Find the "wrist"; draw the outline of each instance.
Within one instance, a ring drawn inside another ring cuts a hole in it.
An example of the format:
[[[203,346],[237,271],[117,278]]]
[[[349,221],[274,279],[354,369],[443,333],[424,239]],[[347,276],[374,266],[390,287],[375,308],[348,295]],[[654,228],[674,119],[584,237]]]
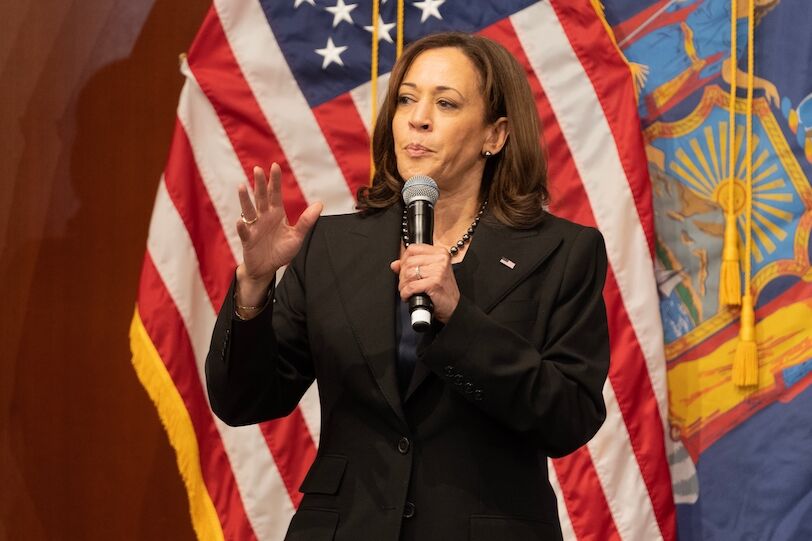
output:
[[[253,307],[264,306],[267,299],[268,290],[272,282],[275,278],[275,273],[272,273],[268,279],[258,279],[250,277],[247,273],[243,263],[237,269],[236,274],[237,282],[235,290],[235,300],[237,305],[247,307]]]

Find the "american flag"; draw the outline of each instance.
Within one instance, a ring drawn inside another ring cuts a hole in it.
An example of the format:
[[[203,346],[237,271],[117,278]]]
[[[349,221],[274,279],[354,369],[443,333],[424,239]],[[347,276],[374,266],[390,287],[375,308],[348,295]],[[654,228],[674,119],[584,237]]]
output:
[[[205,390],[204,363],[216,315],[242,252],[234,224],[240,215],[236,186],[251,179],[251,167],[278,162],[282,168],[286,212],[294,220],[310,201],[323,201],[326,213],[352,212],[356,189],[370,180],[372,2],[347,3],[343,0],[216,0],[180,67],[186,79],[179,101],[174,138],[157,193],[130,336],[135,370],[155,404],[173,445],[188,494],[194,529],[200,539],[281,540],[302,495],[297,490],[315,455],[321,426],[315,384],[305,395],[299,407],[289,417],[239,429],[226,426],[211,413]],[[524,0],[458,1],[452,0],[405,1],[403,27],[406,43],[428,33],[451,29],[480,33],[505,45],[525,68],[538,105],[549,162],[553,213],[600,229],[605,236],[610,266],[605,293],[611,335],[612,363],[604,394],[609,417],[590,443],[568,456],[551,462],[550,474],[566,539],[672,540],[676,538],[673,500],[667,458],[668,432],[664,354],[653,266],[653,214],[649,181],[630,73],[595,0]],[[382,0],[378,25],[380,99],[395,57],[396,1]]]

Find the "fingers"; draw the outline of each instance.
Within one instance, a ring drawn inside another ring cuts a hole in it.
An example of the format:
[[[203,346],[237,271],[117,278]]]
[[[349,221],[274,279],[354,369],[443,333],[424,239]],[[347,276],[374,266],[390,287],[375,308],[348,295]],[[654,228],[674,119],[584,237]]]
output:
[[[257,208],[260,213],[265,212],[268,208],[268,183],[264,172],[261,167],[257,166],[253,167],[254,183],[254,192]]]
[[[430,293],[430,289],[444,281],[444,275],[447,271],[443,262],[433,261],[425,258],[422,262],[412,257],[408,262],[398,261],[394,262],[389,266],[394,270],[396,267],[399,275],[399,282],[398,287],[401,294],[402,298],[406,299],[415,293]]]
[[[270,171],[270,181],[266,176],[262,168],[258,166],[253,167],[254,181],[254,195],[257,206],[256,207],[259,213],[265,212],[271,206],[283,207],[281,188],[281,169],[275,161],[271,166]]]
[[[448,254],[447,250],[442,247],[428,244],[410,244],[403,254],[403,258],[407,258],[411,256],[429,254]]]
[[[241,210],[243,216],[246,220],[250,221],[257,217],[257,213],[248,193],[248,188],[243,184],[238,185],[238,194],[240,202]]]
[[[428,295],[433,299],[435,290],[434,288],[438,285],[436,279],[430,278],[424,278],[420,280],[415,280],[404,285],[398,290],[402,301],[406,301],[415,294],[424,293]]]
[[[271,165],[270,174],[270,205],[282,208],[283,203],[281,185],[281,181],[282,175],[280,166],[275,162]]]

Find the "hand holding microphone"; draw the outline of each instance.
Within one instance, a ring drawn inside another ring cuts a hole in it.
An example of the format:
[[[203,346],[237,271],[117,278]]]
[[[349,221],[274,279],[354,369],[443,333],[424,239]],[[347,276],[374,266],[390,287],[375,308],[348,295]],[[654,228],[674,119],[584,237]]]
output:
[[[409,302],[413,330],[423,332],[430,327],[432,316],[445,323],[456,308],[460,295],[451,266],[451,256],[445,248],[433,246],[433,226],[434,206],[439,196],[439,191],[436,184],[431,178],[417,174],[405,183],[402,191],[406,212],[406,231],[409,245],[400,259],[391,264],[392,270],[399,274],[399,290],[402,301]]]

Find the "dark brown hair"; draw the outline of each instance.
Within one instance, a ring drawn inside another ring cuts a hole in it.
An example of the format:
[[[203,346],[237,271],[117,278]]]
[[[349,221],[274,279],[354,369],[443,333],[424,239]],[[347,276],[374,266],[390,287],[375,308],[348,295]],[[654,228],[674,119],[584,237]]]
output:
[[[487,160],[483,175],[480,197],[487,197],[490,214],[503,224],[517,228],[530,228],[539,223],[544,215],[543,205],[548,201],[546,162],[541,148],[538,113],[525,73],[514,57],[501,45],[484,37],[457,32],[448,32],[430,35],[417,40],[406,48],[391,72],[387,94],[375,125],[372,144],[375,173],[371,186],[362,187],[357,194],[357,207],[363,214],[389,207],[401,200],[400,191],[404,182],[398,172],[394,147],[392,123],[398,103],[398,91],[405,75],[415,58],[424,51],[437,48],[452,47],[459,49],[469,58],[478,71],[485,104],[486,117],[483,122],[490,123],[507,116],[509,131],[508,139],[501,151]]]

